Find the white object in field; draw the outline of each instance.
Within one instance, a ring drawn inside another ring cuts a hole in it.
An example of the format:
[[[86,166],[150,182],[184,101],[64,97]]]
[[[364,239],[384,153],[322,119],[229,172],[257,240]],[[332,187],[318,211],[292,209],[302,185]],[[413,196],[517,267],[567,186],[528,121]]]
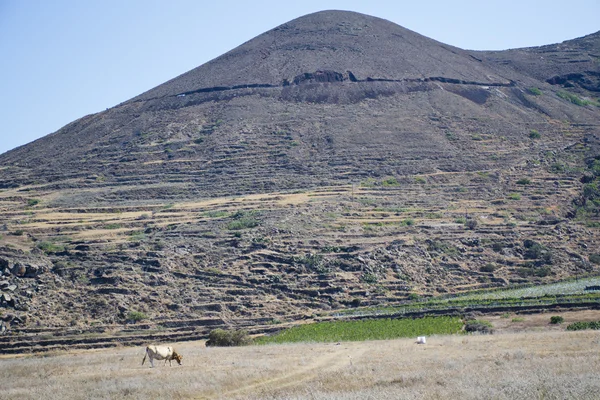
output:
[[[417,344],[426,344],[426,337],[424,336],[421,336],[417,337]]]

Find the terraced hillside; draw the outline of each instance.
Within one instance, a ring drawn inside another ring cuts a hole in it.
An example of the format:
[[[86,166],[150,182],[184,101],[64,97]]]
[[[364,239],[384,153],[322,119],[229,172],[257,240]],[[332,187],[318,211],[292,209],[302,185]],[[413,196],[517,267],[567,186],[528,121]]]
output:
[[[599,225],[597,184],[600,174],[600,109],[593,95],[542,80],[525,67],[497,61],[511,52],[485,57],[430,40],[387,21],[355,13],[331,11],[301,17],[264,34],[214,60],[116,107],[78,120],[51,135],[0,156],[0,297],[3,329],[14,335],[1,343],[19,349],[72,332],[88,332],[88,339],[108,334],[130,343],[149,337],[201,337],[214,326],[240,326],[264,330],[340,308],[407,302],[417,296],[430,296],[526,282],[542,282],[598,272]]]

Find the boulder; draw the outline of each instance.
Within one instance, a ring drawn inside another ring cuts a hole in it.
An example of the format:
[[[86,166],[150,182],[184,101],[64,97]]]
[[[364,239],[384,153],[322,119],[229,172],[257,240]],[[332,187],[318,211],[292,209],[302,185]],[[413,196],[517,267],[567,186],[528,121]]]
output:
[[[31,264],[32,265],[27,265],[26,268],[25,277],[29,277],[31,278],[36,277],[40,274],[44,272],[46,269],[45,267],[39,265]]]
[[[27,268],[24,264],[20,263],[15,263],[12,268],[11,271],[11,273],[15,276],[19,277],[23,277],[25,274],[27,270]]]

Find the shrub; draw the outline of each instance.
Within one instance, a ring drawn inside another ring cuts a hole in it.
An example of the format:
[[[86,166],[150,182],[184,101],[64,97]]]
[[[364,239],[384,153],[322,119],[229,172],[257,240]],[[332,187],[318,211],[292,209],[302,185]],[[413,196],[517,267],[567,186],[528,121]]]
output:
[[[215,346],[224,347],[239,346],[248,345],[251,341],[246,330],[231,330],[215,329],[210,332],[208,341],[206,342],[206,346]]]
[[[600,254],[596,253],[595,254],[591,254],[589,257],[589,261],[592,263],[596,264],[600,264]]]
[[[409,299],[414,301],[419,300],[419,295],[416,293],[410,293],[408,296]]]
[[[524,242],[525,251],[524,251],[523,255],[525,259],[531,259],[540,260],[548,264],[552,263],[552,254],[550,250],[546,247],[532,240],[527,239]]]
[[[568,325],[566,329],[570,331],[585,330],[589,329],[596,330],[600,330],[600,321],[592,321],[586,322],[580,321]]]
[[[504,247],[503,243],[498,242],[494,242],[492,245],[492,249],[493,251],[498,253],[501,252]]]
[[[361,281],[365,283],[372,284],[374,284],[378,282],[378,278],[376,274],[369,272],[365,272],[360,278]]]
[[[250,228],[253,228],[259,225],[258,221],[255,219],[251,217],[243,217],[237,220],[233,221],[232,221],[227,225],[227,229],[232,230],[238,230]]]
[[[42,241],[37,244],[37,247],[47,253],[54,253],[61,252],[65,250],[64,246],[53,243],[52,242]]]
[[[465,323],[465,331],[469,333],[491,334],[494,332],[492,324],[488,321],[484,320],[470,320]]]
[[[529,134],[529,137],[532,139],[539,139],[541,136],[539,132],[537,130],[533,129],[532,129]]]
[[[489,263],[485,265],[480,267],[480,271],[482,272],[491,273],[495,271],[496,270],[496,266],[490,263]]]
[[[28,199],[27,204],[30,207],[32,207],[40,203],[41,201],[38,199]]]
[[[530,179],[526,178],[521,178],[523,179],[519,179],[516,183],[519,185],[529,185],[531,183]]]
[[[385,188],[385,186],[399,186],[399,183],[395,177],[388,177],[382,181],[382,184]]]
[[[527,91],[532,95],[536,96],[540,96],[542,93],[540,89],[535,87],[532,87],[527,89]]]
[[[477,220],[470,218],[466,220],[465,225],[468,229],[473,230],[477,227],[478,223]]]
[[[508,196],[509,199],[514,200],[519,200],[521,199],[521,195],[518,193],[510,193]]]
[[[319,273],[324,273],[328,272],[329,268],[327,265],[326,261],[322,255],[313,253],[309,253],[299,257],[294,257],[294,260],[309,269],[315,271]]]
[[[131,321],[129,322],[134,323],[147,319],[148,318],[147,315],[142,312],[136,311],[132,311],[127,314],[127,321]]]
[[[359,298],[355,298],[350,302],[350,306],[353,307],[360,307],[362,300]]]
[[[550,319],[550,323],[553,324],[560,324],[564,322],[564,318],[561,316],[552,316]]]

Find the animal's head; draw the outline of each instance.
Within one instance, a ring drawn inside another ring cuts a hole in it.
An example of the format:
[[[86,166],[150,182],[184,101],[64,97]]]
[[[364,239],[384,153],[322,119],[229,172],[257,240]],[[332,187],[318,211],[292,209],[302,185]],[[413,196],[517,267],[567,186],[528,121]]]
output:
[[[182,362],[183,356],[174,351],[172,356],[172,360],[173,359],[177,361],[179,365],[182,365]]]

